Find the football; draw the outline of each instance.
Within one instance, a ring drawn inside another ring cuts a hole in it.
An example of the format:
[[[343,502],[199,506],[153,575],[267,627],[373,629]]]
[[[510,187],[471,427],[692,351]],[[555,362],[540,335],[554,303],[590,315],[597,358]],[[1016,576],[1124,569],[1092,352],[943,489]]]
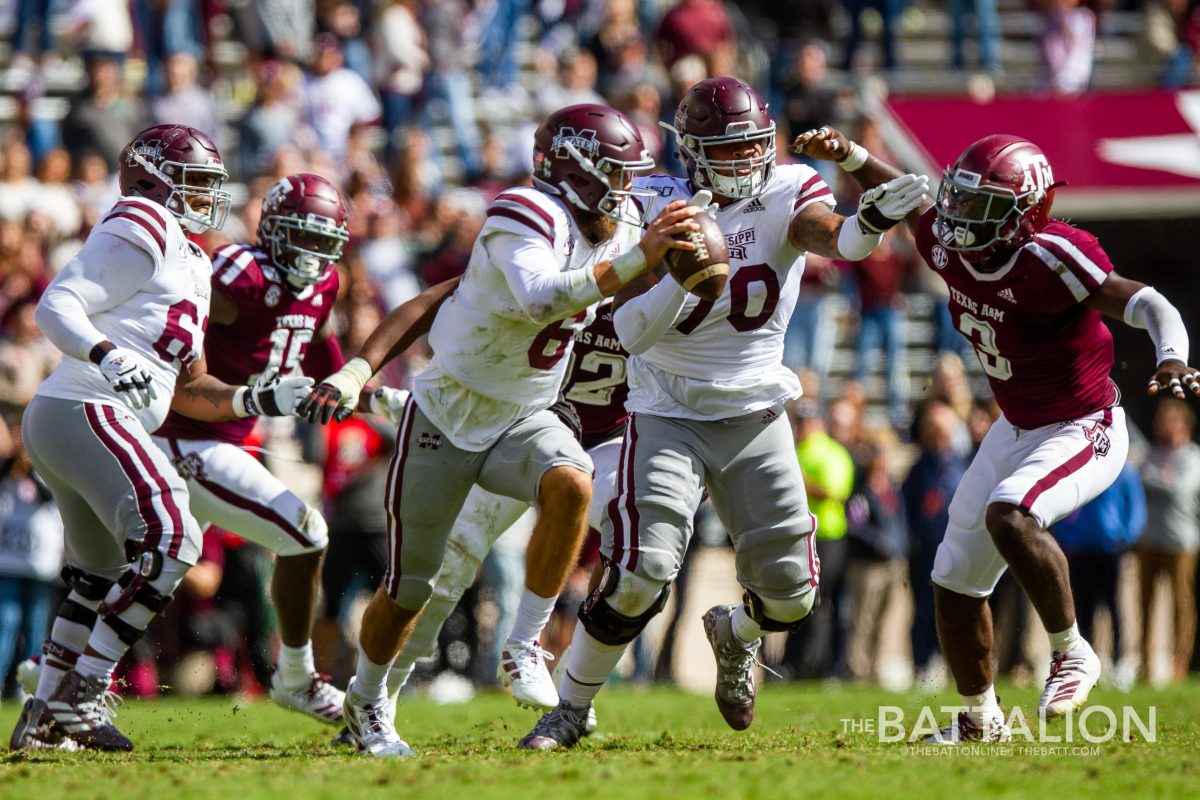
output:
[[[693,218],[700,226],[700,231],[690,231],[675,235],[676,239],[690,242],[696,247],[693,251],[670,249],[665,258],[670,273],[686,290],[705,300],[715,301],[723,291],[728,277],[728,250],[724,236],[716,221],[708,213],[700,213]]]

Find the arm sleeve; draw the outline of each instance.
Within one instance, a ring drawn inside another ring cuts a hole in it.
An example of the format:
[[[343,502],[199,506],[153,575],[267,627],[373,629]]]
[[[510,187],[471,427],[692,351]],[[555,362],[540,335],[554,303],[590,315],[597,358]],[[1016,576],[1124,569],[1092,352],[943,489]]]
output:
[[[63,353],[76,359],[86,361],[92,349],[107,338],[89,319],[92,315],[115,307],[132,296],[154,276],[155,262],[144,249],[122,238],[104,233],[97,233],[88,239],[79,253],[53,280],[39,302],[35,314],[37,324],[47,338]]]
[[[553,248],[544,238],[536,236],[524,236],[497,231],[486,238],[485,245],[491,260],[501,270],[514,297],[528,318],[536,323],[547,324],[578,312],[599,301],[602,296],[592,267],[560,271]]]
[[[1128,326],[1147,330],[1156,348],[1156,364],[1172,359],[1188,363],[1190,341],[1186,328],[1178,311],[1165,297],[1152,287],[1146,286],[1136,292],[1128,301],[1124,311],[1124,320]]]
[[[665,277],[649,290],[627,301],[614,312],[613,320],[614,328],[623,347],[632,355],[643,353],[656,343],[675,323],[688,297],[688,292],[673,278]]]

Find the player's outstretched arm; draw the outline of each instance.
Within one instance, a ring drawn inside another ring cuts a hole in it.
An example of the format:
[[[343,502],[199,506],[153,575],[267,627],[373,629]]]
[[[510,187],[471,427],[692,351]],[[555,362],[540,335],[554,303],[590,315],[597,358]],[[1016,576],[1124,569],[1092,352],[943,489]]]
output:
[[[897,168],[881,160],[834,128],[825,126],[804,133],[793,140],[792,152],[821,160],[833,161],[865,190],[882,185],[901,177],[903,173]],[[921,215],[933,202],[927,197],[907,214],[905,220],[912,229]]]
[[[355,357],[344,363],[339,370],[323,380],[302,400],[297,409],[296,414],[311,423],[326,424],[336,416],[339,422],[347,418],[359,404],[359,396],[364,386],[379,369],[406,350],[421,336],[429,332],[440,306],[456,289],[461,279],[457,277],[425,289],[422,293],[397,307],[371,333]]]
[[[1146,329],[1156,348],[1157,367],[1148,384],[1148,393],[1154,395],[1166,387],[1178,398],[1185,398],[1185,386],[1191,393],[1200,396],[1200,369],[1188,366],[1189,338],[1181,316],[1176,308],[1154,288],[1111,272],[1097,290],[1083,302],[1089,306],[1112,318],[1121,320],[1132,327]]]
[[[311,378],[304,376],[279,377],[277,371],[264,372],[252,386],[231,386],[208,373],[204,356],[181,370],[171,405],[172,410],[194,419],[212,422],[256,416],[288,416],[294,413],[299,402],[307,394],[313,383]]]
[[[861,195],[856,213],[845,218],[820,202],[811,202],[794,215],[789,226],[789,241],[796,249],[832,258],[840,258],[856,261],[866,258],[878,245],[886,231],[899,224],[917,207],[927,201],[927,179],[923,176],[905,174],[872,188]]]

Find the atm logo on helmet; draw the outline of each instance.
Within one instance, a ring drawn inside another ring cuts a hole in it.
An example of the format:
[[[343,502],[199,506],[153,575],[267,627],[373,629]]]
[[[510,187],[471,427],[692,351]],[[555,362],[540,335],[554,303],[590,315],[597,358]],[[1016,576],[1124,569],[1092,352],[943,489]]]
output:
[[[1021,160],[1024,178],[1018,194],[1034,191],[1040,194],[1045,192],[1053,185],[1054,181],[1051,168],[1044,154],[1029,155]]]
[[[572,127],[562,127],[552,140],[552,147],[557,158],[568,158],[569,154],[565,150],[564,145],[568,143],[584,154],[594,159],[599,156],[600,144],[597,138],[597,132],[593,129],[587,129],[577,130]]]

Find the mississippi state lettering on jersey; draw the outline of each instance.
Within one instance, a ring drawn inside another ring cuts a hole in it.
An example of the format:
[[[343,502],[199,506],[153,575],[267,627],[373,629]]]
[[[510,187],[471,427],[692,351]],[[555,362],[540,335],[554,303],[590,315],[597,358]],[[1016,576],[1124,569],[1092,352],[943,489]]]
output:
[[[439,310],[428,338],[435,355],[428,368],[416,377],[413,393],[423,412],[459,447],[472,450],[484,449],[517,419],[553,404],[562,385],[575,336],[590,320],[590,308],[548,325],[532,321],[516,299],[504,272],[488,251],[488,241],[506,234],[546,259],[547,267],[562,272],[591,268],[635,246],[642,231],[630,225],[619,224],[612,239],[594,247],[577,228],[573,217],[557,199],[529,187],[516,187],[500,193],[487,210],[485,223],[475,243],[467,269],[458,288]],[[453,383],[488,401],[487,406],[477,404],[472,415],[451,406],[454,389]]]
[[[916,244],[925,261],[946,282],[950,290],[949,307],[956,329],[972,342],[998,404],[1010,423],[1024,429],[1080,418],[1117,403],[1117,391],[1109,376],[1114,363],[1112,337],[1099,312],[1082,304],[1104,281],[1114,267],[1093,235],[1058,221],[1052,220],[995,273],[981,273],[956,254],[938,244],[935,210],[931,208],[919,220],[916,231]]]
[[[805,255],[791,246],[788,233],[792,217],[815,202],[834,206],[833,194],[812,168],[801,165],[779,165],[761,195],[723,206],[714,214],[729,247],[730,273],[723,293],[715,302],[689,296],[675,326],[646,352],[630,359],[630,411],[703,420],[727,418],[759,410],[799,394],[799,384],[793,372],[782,365],[784,334],[796,303]],[[687,179],[656,175],[635,180],[636,187],[653,190],[658,195],[647,204],[646,219],[652,219],[671,201],[690,198],[694,194]]]
[[[90,232],[89,237],[107,234],[119,237],[148,252],[154,263],[154,275],[140,290],[118,305],[90,316],[90,322],[116,346],[136,352],[153,377],[158,396],[147,408],[131,411],[150,433],[160,427],[167,415],[180,369],[200,358],[209,311],[212,265],[204,251],[187,239],[176,218],[161,205],[141,197],[122,197]],[[128,409],[93,363],[64,357],[38,392],[49,397],[105,403]],[[125,265],[113,263],[112,270],[121,270]]]
[[[629,391],[626,376],[628,354],[621,345],[613,325],[612,300],[605,300],[595,310],[595,317],[591,324],[576,333],[570,367],[563,388],[564,396],[575,408],[580,418],[584,437],[600,436],[614,433],[629,417],[624,405]]]
[[[329,317],[337,294],[339,282],[337,270],[329,270],[325,277],[298,293],[289,288],[282,273],[273,266],[268,255],[254,246],[246,244],[229,244],[217,250],[213,259],[213,288],[237,306],[238,316],[231,325],[213,325],[208,331],[206,352],[208,373],[232,385],[247,385],[270,367],[286,375],[296,372],[304,358],[308,345]],[[172,412],[159,434],[170,438],[212,440],[241,444],[254,427],[256,419],[250,418],[216,422],[203,422]]]

